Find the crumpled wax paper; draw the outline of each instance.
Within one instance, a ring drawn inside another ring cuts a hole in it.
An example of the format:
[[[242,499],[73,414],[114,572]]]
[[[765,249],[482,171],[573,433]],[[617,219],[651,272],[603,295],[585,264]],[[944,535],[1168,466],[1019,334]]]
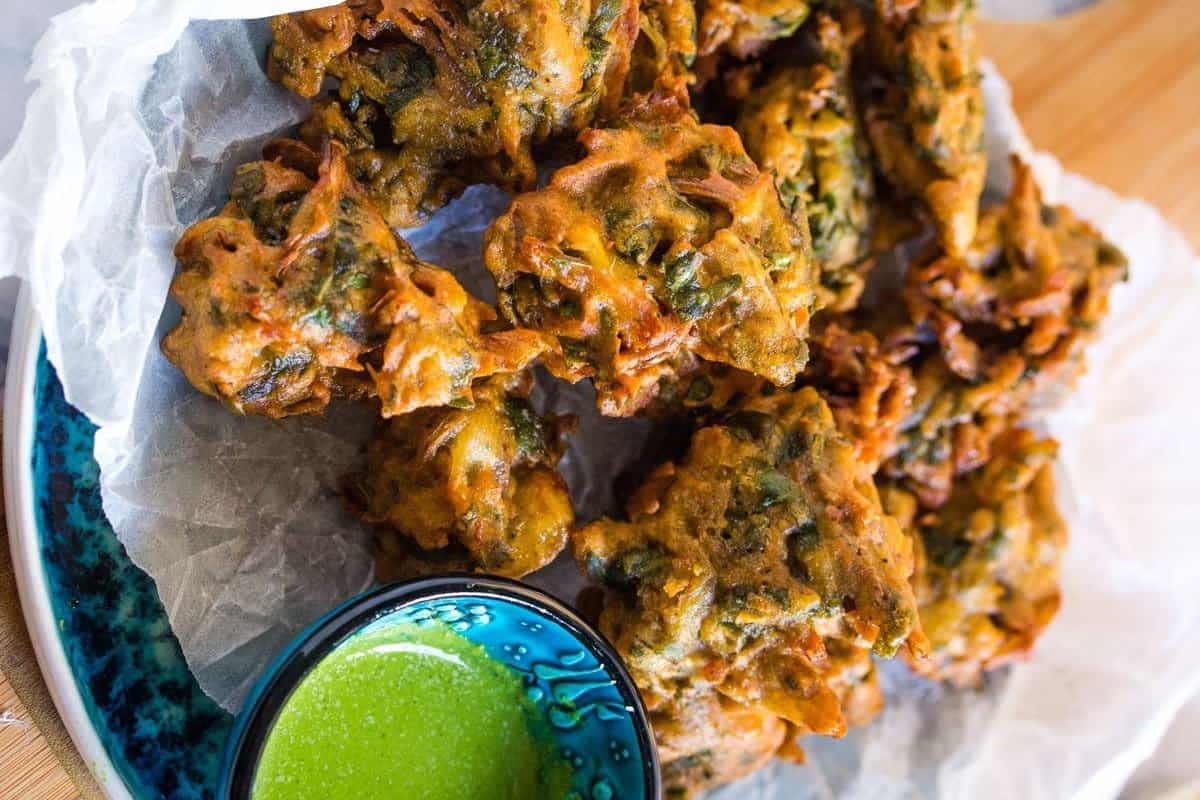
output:
[[[26,277],[67,396],[101,427],[96,440],[106,511],[134,559],[153,576],[190,665],[207,693],[234,710],[263,666],[303,625],[371,581],[368,533],[342,512],[336,500],[336,477],[354,466],[374,420],[355,407],[339,407],[325,418],[276,421],[230,416],[219,404],[194,392],[158,352],[157,342],[179,314],[165,296],[175,266],[170,249],[184,226],[220,206],[233,165],[255,157],[261,142],[301,119],[305,105],[267,81],[260,70],[268,34],[263,22],[195,22],[200,18],[265,16],[301,2],[102,0],[58,17],[36,51],[31,76],[40,81],[14,149],[0,164],[0,266]],[[1200,513],[1193,399],[1200,394],[1200,344],[1187,323],[1200,301],[1196,257],[1180,234],[1144,203],[1125,200],[1064,171],[1047,155],[1034,161],[1049,198],[1068,202],[1127,251],[1133,279],[1119,289],[1081,389],[1040,423],[1062,441],[1058,481],[1073,540],[1064,564],[1064,608],[1031,662],[993,676],[982,691],[958,691],[917,680],[896,663],[884,666],[889,707],[876,723],[839,741],[812,739],[806,768],[780,763],[714,796],[755,800],[848,797],[1113,797],[1135,766],[1150,753],[1181,703],[1200,686],[1200,553],[1191,530]],[[602,419],[593,410],[589,388],[543,381],[539,399],[545,407],[578,413],[582,424],[562,466],[583,519],[614,505],[610,477],[632,466],[651,431],[645,422]],[[508,199],[498,191],[477,186],[409,237],[422,257],[452,269],[485,298],[492,290],[479,264],[479,235]],[[989,71],[987,89],[993,196],[1008,181],[1007,150],[1031,155],[1002,80]],[[563,558],[535,580],[567,597],[579,581],[574,568]]]

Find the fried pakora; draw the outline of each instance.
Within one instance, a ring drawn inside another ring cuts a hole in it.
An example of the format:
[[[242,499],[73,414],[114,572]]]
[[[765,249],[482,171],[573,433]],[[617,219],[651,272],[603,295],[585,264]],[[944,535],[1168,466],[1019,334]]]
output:
[[[977,684],[983,672],[1026,655],[1059,608],[1059,570],[1068,534],[1056,507],[1051,463],[1058,447],[1053,440],[1040,440],[1027,429],[1010,429],[995,439],[990,460],[983,467],[957,481],[948,502],[935,511],[919,511],[914,496],[887,486],[882,491],[886,507],[913,533],[918,556],[913,584],[920,607],[920,618],[930,641],[931,657],[909,662],[922,675],[963,685]]]
[[[868,475],[873,474],[882,462],[898,450],[902,427],[910,416],[917,388],[910,370],[884,351],[871,332],[848,328],[837,322],[829,322],[811,340],[812,359],[797,384],[814,387],[830,407],[839,430],[852,442],[858,461]]]
[[[918,496],[923,507],[936,508],[946,501],[956,478],[981,466],[989,458],[991,442],[1011,424],[1016,414],[1023,410],[1028,395],[1023,383],[1024,363],[1017,355],[1011,354],[996,363],[987,376],[973,383],[950,372],[935,350],[921,356],[914,369],[915,391],[909,412],[901,424],[893,454],[880,467],[881,474],[901,483]]]
[[[828,14],[819,14],[814,21],[818,59],[810,65],[780,67],[769,72],[763,84],[748,94],[736,123],[748,153],[763,170],[773,174],[781,199],[792,214],[806,216],[821,275],[822,307],[839,312],[854,307],[864,286],[859,267],[870,251],[873,190],[872,169],[858,120],[850,78],[850,50],[862,27],[856,14],[843,14],[844,25]]]
[[[987,161],[979,49],[974,28],[975,0],[877,0],[865,16],[866,29],[861,56],[855,60],[865,125],[877,165],[884,177],[900,193],[924,202],[943,246],[950,255],[961,256],[973,240]]]
[[[681,98],[671,93],[636,97],[607,128],[587,130],[579,137],[587,153],[580,161],[557,171],[546,188],[519,196],[486,233],[484,262],[497,280],[502,314],[516,326],[552,334],[563,347],[563,364],[549,367],[556,376],[572,381],[592,378],[602,413],[629,415],[652,400],[660,379],[691,353],[705,360],[728,364],[787,385],[806,362],[805,338],[814,303],[816,276],[806,224],[790,218],[780,203],[770,176],[757,170],[732,128],[700,124]]]
[[[739,704],[778,717],[804,732],[840,735],[846,730],[839,681],[833,674],[825,640],[839,638],[887,658],[902,646],[921,653],[925,647],[908,579],[912,566],[911,545],[892,518],[883,514],[873,482],[863,475],[850,442],[837,432],[831,411],[812,388],[749,400],[722,422],[698,430],[683,461],[661,465],[629,502],[629,521],[600,520],[581,529],[572,540],[575,557],[590,579],[609,588],[599,624],[627,663],[651,712],[661,721],[686,718],[694,702]]]
[[[274,39],[267,64],[270,76],[304,97],[316,96],[326,75],[339,79],[336,93],[318,103],[301,135],[312,144],[329,137],[346,144],[352,172],[367,188],[391,226],[412,226],[473,183],[490,182],[515,191],[533,188],[537,176],[531,149],[554,136],[576,134],[600,114],[611,113],[620,99],[639,22],[634,0],[591,0],[567,5],[543,0],[486,0],[473,4],[387,0],[351,0],[338,6],[278,16],[272,20]]]
[[[690,0],[640,0],[639,33],[634,45],[627,84],[627,94],[647,93],[660,88],[683,93],[694,78],[691,71],[697,53],[697,24],[695,4]]]
[[[842,715],[848,728],[867,725],[883,710],[884,698],[871,648],[859,642],[833,636],[823,638],[826,657],[822,667],[823,679],[839,700]],[[775,755],[799,765],[807,761],[802,745],[804,738],[813,734],[800,727],[789,725],[787,736]]]
[[[815,387],[832,408],[840,430],[854,442],[865,471],[877,470],[916,494],[925,508],[935,508],[946,501],[956,477],[978,468],[989,459],[991,442],[1025,412],[1047,404],[1068,387],[1082,370],[1084,352],[1106,314],[1110,292],[1128,269],[1122,254],[1067,208],[1045,206],[1028,167],[1015,161],[1013,191],[1007,203],[982,213],[977,238],[963,258],[953,258],[936,249],[913,264],[898,295],[882,301],[887,308],[819,320],[809,339],[810,361],[795,383]],[[703,418],[746,399],[772,390],[760,379],[727,367],[694,362],[663,379],[652,412],[661,417],[683,407]]]
[[[889,346],[912,365],[917,387],[911,415],[903,428],[899,452],[883,469],[892,479],[903,478],[926,507],[936,507],[946,500],[954,478],[988,461],[990,441],[1012,425],[1012,418],[1069,388],[1084,368],[1084,351],[1107,312],[1110,290],[1127,275],[1127,263],[1121,252],[1064,206],[1045,206],[1029,167],[1014,159],[1014,185],[1007,203],[982,213],[975,241],[961,259],[938,253],[911,266],[903,296],[912,321],[891,334]]]
[[[758,53],[771,41],[786,38],[796,33],[809,17],[813,9],[820,1],[807,2],[803,0],[704,0],[700,4],[699,40],[698,49],[701,56],[709,56],[723,50],[740,59],[746,59]]]
[[[809,339],[809,360],[793,387],[780,390],[760,378],[724,365],[696,362],[688,368],[680,368],[670,380],[663,379],[655,402],[647,411],[652,417],[666,417],[684,410],[701,419],[710,419],[750,398],[809,387],[814,388],[830,407],[839,431],[851,441],[857,460],[866,475],[873,475],[882,461],[894,455],[900,446],[901,429],[909,420],[917,387],[908,368],[884,350],[871,332],[853,328],[851,320],[835,317],[815,328]]]
[[[1082,369],[1082,347],[1094,337],[1094,329],[1107,313],[1110,290],[1127,275],[1127,261],[1121,252],[1064,206],[1045,206],[1030,167],[1013,158],[1014,185],[1006,204],[983,212],[976,237],[962,259],[940,254],[911,269],[905,297],[915,324],[935,331],[949,368],[966,379],[978,381],[998,353],[1019,352],[1043,381],[1069,384]]]
[[[788,732],[788,726],[778,717],[758,707],[737,703],[714,692],[698,692],[681,704],[678,712],[650,714],[662,769],[664,796],[668,800],[678,800],[748,775],[765,766],[779,750]]]
[[[321,157],[301,144],[284,140],[269,146],[266,160],[243,165],[235,173],[230,200],[218,215],[190,226],[175,247],[181,268],[170,289],[183,310],[182,322],[163,339],[163,352],[198,390],[220,399],[235,411],[275,417],[322,412],[334,395],[378,395],[385,417],[424,406],[469,400],[473,378],[520,368],[555,345],[545,337],[526,331],[490,331],[496,312],[468,294],[449,273],[417,260],[405,242],[394,234],[347,171],[343,148],[334,142]]]
[[[472,406],[427,408],[393,419],[368,446],[366,471],[345,480],[345,495],[354,514],[375,528],[380,544],[376,574],[386,581],[420,572],[472,565],[482,571],[519,578],[546,565],[564,548],[575,518],[565,483],[555,469],[563,450],[563,435],[571,423],[568,418],[540,417],[529,403],[532,376],[526,372],[489,378],[475,386]]]

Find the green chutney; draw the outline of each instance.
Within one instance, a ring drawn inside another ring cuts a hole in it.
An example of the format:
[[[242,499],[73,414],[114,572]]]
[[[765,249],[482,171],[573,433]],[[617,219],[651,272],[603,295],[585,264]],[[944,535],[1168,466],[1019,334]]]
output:
[[[522,677],[443,624],[421,626],[405,622],[364,631],[331,651],[305,676],[286,701],[269,734],[256,771],[252,800],[350,799],[409,800],[562,800],[570,790],[571,768],[557,753],[547,726],[525,693]]]

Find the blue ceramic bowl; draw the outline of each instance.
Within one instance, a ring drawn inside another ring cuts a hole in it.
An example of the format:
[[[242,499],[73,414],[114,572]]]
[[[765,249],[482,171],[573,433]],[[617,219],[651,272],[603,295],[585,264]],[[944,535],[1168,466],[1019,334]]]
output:
[[[274,721],[293,690],[319,661],[357,633],[389,623],[447,624],[468,640],[483,646],[490,656],[524,677],[527,694],[547,721],[558,746],[573,768],[572,790],[564,800],[661,800],[659,769],[651,730],[635,685],[609,643],[573,611],[545,593],[511,580],[473,575],[449,575],[404,582],[376,588],[336,608],[298,637],[264,674],[249,697],[229,739],[218,785],[220,797],[241,800],[250,796],[258,760]]]

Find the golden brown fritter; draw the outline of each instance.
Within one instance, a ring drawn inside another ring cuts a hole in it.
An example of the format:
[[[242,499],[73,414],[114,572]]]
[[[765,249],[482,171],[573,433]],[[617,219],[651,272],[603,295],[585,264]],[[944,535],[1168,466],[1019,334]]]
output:
[[[975,240],[962,259],[939,254],[919,261],[909,271],[903,296],[913,324],[892,332],[890,345],[897,358],[908,358],[918,384],[911,415],[904,426],[900,451],[883,469],[893,479],[902,478],[928,508],[945,502],[954,477],[988,461],[990,441],[1011,425],[1011,418],[1069,388],[1084,368],[1084,351],[1107,312],[1110,290],[1127,275],[1127,263],[1121,252],[1064,206],[1045,206],[1028,167],[1014,160],[1014,186],[1007,204],[983,212]]]
[[[740,704],[709,691],[696,693],[681,704],[675,714],[651,714],[662,770],[664,797],[668,800],[678,800],[748,775],[766,765],[779,749],[787,732],[787,725],[776,716],[757,707]]]
[[[1094,336],[1094,329],[1107,313],[1110,290],[1127,276],[1127,261],[1121,252],[1064,206],[1046,207],[1029,167],[1014,158],[1014,185],[1006,205],[987,210],[981,217],[977,236],[962,259],[941,255],[917,264],[909,273],[905,297],[915,324],[929,327],[937,336],[948,367],[966,379],[979,380],[999,353],[1018,352],[1043,380],[1069,385],[1082,368],[1082,349]]]
[[[1059,605],[1059,569],[1068,534],[1056,507],[1051,463],[1058,449],[1054,440],[1038,440],[1030,430],[1010,429],[995,440],[991,459],[983,467],[958,481],[948,502],[939,510],[920,512],[914,497],[894,488],[883,488],[886,506],[915,534],[918,556],[913,582],[920,606],[920,618],[930,641],[931,657],[910,663],[918,673],[960,685],[977,684],[983,671],[1027,655],[1039,635],[1054,617]]]
[[[575,517],[564,482],[555,469],[562,452],[562,432],[569,419],[539,417],[527,401],[532,382],[529,373],[494,377],[475,385],[473,406],[427,408],[393,419],[368,446],[366,471],[345,481],[347,501],[356,515],[375,527],[380,544],[376,573],[383,579],[412,576],[426,562],[431,570],[473,563],[479,570],[518,578],[548,564],[564,547]],[[407,541],[415,543],[423,553],[416,553]]]
[[[850,49],[861,32],[861,21],[856,14],[844,14],[841,23],[825,13],[817,15],[814,28],[818,59],[808,66],[783,66],[769,71],[762,85],[751,92],[741,107],[737,128],[751,157],[765,171],[772,173],[783,202],[792,214],[806,216],[821,274],[822,307],[840,312],[856,305],[864,283],[858,268],[870,251],[873,191],[872,170],[855,108],[850,78]]]
[[[874,474],[882,461],[892,456],[898,449],[901,428],[910,417],[917,388],[909,369],[883,350],[871,332],[844,327],[846,321],[825,324],[812,339],[810,363],[798,381],[798,385],[813,386],[830,406],[839,431],[852,442],[859,462],[868,475]]]
[[[523,366],[555,343],[528,331],[482,332],[496,319],[493,309],[470,297],[450,274],[417,260],[406,244],[391,231],[347,172],[343,149],[335,143],[320,157],[297,142],[281,141],[268,148],[268,160],[243,165],[235,173],[230,201],[218,215],[190,226],[175,247],[181,268],[170,290],[184,310],[180,324],[163,339],[163,351],[198,390],[218,398],[236,411],[273,417],[322,412],[334,394],[379,395],[384,416],[470,398],[471,379]]]
[[[632,94],[646,93],[659,88],[682,92],[694,78],[691,71],[697,52],[696,34],[697,24],[695,4],[690,0],[640,0],[639,33],[634,45],[626,92]]]
[[[746,59],[756,54],[772,41],[789,37],[799,30],[819,1],[809,2],[802,0],[704,0],[700,3],[699,54],[706,57],[724,49],[738,59]]]
[[[852,640],[834,637],[828,637],[823,640],[828,659],[824,672],[828,683],[839,699],[843,715],[848,726],[862,726],[871,722],[883,709],[884,699],[879,682],[878,672],[870,648]]]
[[[815,274],[806,226],[789,218],[780,203],[770,177],[756,169],[732,128],[700,124],[677,95],[656,94],[635,98],[608,128],[587,130],[579,137],[588,154],[580,161],[557,171],[546,188],[516,197],[507,212],[495,221],[485,236],[485,263],[497,280],[502,313],[516,325],[555,335],[563,348],[564,363],[551,371],[566,380],[594,379],[602,413],[626,416],[652,400],[660,378],[674,370],[672,363],[693,354],[705,360],[725,363],[787,385],[805,364],[807,326],[814,302]]]
[[[862,56],[857,60],[865,125],[879,169],[898,192],[922,200],[933,220],[942,244],[952,256],[964,253],[974,236],[986,165],[984,114],[978,46],[974,29],[975,0],[875,0],[873,11],[866,15],[867,31]]]
[[[965,380],[950,371],[935,351],[923,356],[915,366],[915,389],[910,412],[901,425],[894,454],[880,468],[881,474],[901,483],[919,497],[923,507],[936,508],[946,501],[956,477],[979,467],[989,459],[991,441],[1011,425],[1017,412],[1023,411],[1028,394],[1023,381],[1024,363],[1019,356],[1010,353],[996,363],[986,376],[975,382]]]
[[[821,666],[822,678],[839,700],[841,711],[847,727],[864,726],[873,721],[883,709],[884,699],[876,666],[870,648],[859,642],[835,636],[824,637],[825,659]],[[799,765],[807,761],[802,745],[803,739],[812,733],[800,727],[789,725],[788,735],[775,755]]]
[[[599,520],[581,529],[572,540],[576,559],[591,579],[609,588],[599,625],[621,653],[652,712],[670,717],[683,715],[700,692],[715,691],[723,698],[779,717],[806,732],[839,735],[846,729],[839,692],[831,684],[825,638],[845,639],[887,657],[904,645],[920,653],[924,646],[908,580],[912,564],[911,545],[892,518],[883,514],[872,481],[863,476],[851,444],[837,432],[831,412],[813,389],[753,399],[724,421],[698,430],[683,461],[661,465],[629,502],[630,521]]]
[[[793,387],[781,391],[762,379],[724,365],[696,362],[678,368],[674,376],[661,382],[657,399],[646,411],[653,417],[667,417],[684,409],[703,420],[755,397],[812,386],[831,408],[838,430],[850,440],[865,474],[872,476],[882,461],[895,454],[900,445],[901,428],[909,421],[916,388],[911,372],[893,354],[884,350],[871,332],[854,328],[850,318],[834,317],[817,327],[809,338],[809,360]]]
[[[315,96],[326,74],[340,81],[335,94],[319,102],[301,134],[310,144],[331,136],[349,149],[351,171],[364,184],[391,226],[413,225],[473,183],[490,182],[516,191],[532,188],[537,178],[531,148],[554,136],[573,134],[616,107],[626,79],[639,14],[634,0],[592,0],[566,5],[548,0],[489,0],[467,5],[431,1],[351,0],[338,6],[276,17],[268,68],[271,76],[300,95]]]
[[[918,495],[923,507],[934,508],[946,501],[956,476],[972,471],[988,460],[991,441],[1027,411],[1057,397],[1083,371],[1083,353],[1107,311],[1108,295],[1128,270],[1122,254],[1067,208],[1044,206],[1028,167],[1016,162],[1014,190],[1007,203],[983,212],[976,240],[960,260],[936,250],[915,262],[900,295],[865,313],[820,319],[809,339],[810,360],[796,384],[814,386],[831,406],[840,430],[854,442],[865,470],[872,472],[882,464],[882,474]],[[730,368],[691,362],[664,379],[652,411],[661,416],[683,407],[703,417],[769,390],[762,380]]]

